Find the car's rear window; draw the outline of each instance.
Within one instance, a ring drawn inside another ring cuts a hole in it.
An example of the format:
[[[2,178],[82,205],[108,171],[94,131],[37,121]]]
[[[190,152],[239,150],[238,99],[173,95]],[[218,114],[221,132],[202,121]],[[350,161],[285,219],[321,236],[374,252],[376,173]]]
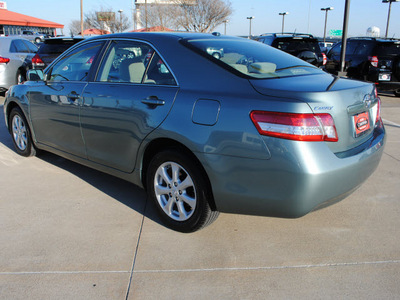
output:
[[[39,49],[38,53],[41,54],[58,54],[58,55],[62,53],[76,43],[78,42],[69,41],[71,42],[59,43],[46,43],[42,45]]]
[[[186,39],[181,42],[193,50],[200,53],[216,63],[236,74],[244,76],[248,78],[263,79],[268,79],[295,76],[300,76],[323,73],[321,70],[291,55],[262,43],[245,39]]]
[[[388,43],[378,43],[376,46],[376,55],[380,56],[384,56],[389,55],[389,56],[396,55],[400,55],[400,42],[390,43],[392,42]]]
[[[321,53],[320,47],[317,40],[313,39],[307,39],[295,37],[290,37],[292,38],[283,38],[277,39],[273,42],[273,46],[283,51],[296,55],[301,52],[306,51],[311,51],[317,54]]]

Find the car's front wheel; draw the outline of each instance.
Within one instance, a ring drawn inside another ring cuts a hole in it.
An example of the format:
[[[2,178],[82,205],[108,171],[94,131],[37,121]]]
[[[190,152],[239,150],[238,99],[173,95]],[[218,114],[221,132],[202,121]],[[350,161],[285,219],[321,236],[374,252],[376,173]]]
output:
[[[213,211],[210,206],[208,201],[211,196],[211,193],[204,175],[197,164],[184,153],[173,150],[165,150],[155,155],[149,165],[147,175],[147,190],[149,198],[155,203],[158,213],[160,217],[168,227],[181,232],[193,232],[202,228],[212,223],[218,216],[218,211]]]
[[[28,124],[20,108],[16,107],[12,109],[9,118],[9,122],[10,130],[12,137],[13,143],[18,154],[28,157],[28,156],[32,156],[36,154],[36,149],[34,148]]]

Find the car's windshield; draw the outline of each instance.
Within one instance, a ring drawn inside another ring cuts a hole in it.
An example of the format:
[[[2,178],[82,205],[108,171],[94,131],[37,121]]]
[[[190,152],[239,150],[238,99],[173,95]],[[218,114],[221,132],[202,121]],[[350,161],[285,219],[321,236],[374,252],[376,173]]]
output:
[[[319,73],[324,73],[321,70],[293,56],[262,43],[257,42],[244,39],[186,39],[181,42],[194,50],[200,52],[216,63],[235,73],[240,72],[241,75],[245,75],[250,78],[265,79],[307,75]]]

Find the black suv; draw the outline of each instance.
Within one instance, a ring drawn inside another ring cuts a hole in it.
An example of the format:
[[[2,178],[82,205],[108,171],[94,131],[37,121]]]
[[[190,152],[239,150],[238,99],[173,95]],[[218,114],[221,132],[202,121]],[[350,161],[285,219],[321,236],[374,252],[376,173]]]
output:
[[[83,40],[83,37],[57,37],[55,38],[51,38],[45,39],[43,43],[40,47],[37,53],[32,59],[33,69],[43,69],[59,56],[63,52],[73,45]]]
[[[299,58],[318,67],[323,67],[327,61],[324,53],[322,53],[319,45],[319,41],[310,34],[294,33],[273,33],[269,34],[262,34],[254,40],[270,45],[283,51],[293,55]]]
[[[396,39],[390,39],[366,37],[347,38],[345,61],[345,69],[348,77],[365,81],[374,82],[380,90],[384,90],[393,91],[396,96],[400,98],[400,40]],[[334,74],[338,72],[340,68],[340,55],[342,43],[340,42],[333,46],[327,55],[328,61],[325,67],[327,71]]]

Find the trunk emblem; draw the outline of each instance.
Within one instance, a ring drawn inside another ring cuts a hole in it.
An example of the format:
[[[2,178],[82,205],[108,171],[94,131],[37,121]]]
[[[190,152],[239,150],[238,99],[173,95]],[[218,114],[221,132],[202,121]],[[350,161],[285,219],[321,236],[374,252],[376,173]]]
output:
[[[372,103],[372,99],[370,94],[369,94],[365,95],[365,96],[363,101],[366,108],[370,108],[370,107]]]

